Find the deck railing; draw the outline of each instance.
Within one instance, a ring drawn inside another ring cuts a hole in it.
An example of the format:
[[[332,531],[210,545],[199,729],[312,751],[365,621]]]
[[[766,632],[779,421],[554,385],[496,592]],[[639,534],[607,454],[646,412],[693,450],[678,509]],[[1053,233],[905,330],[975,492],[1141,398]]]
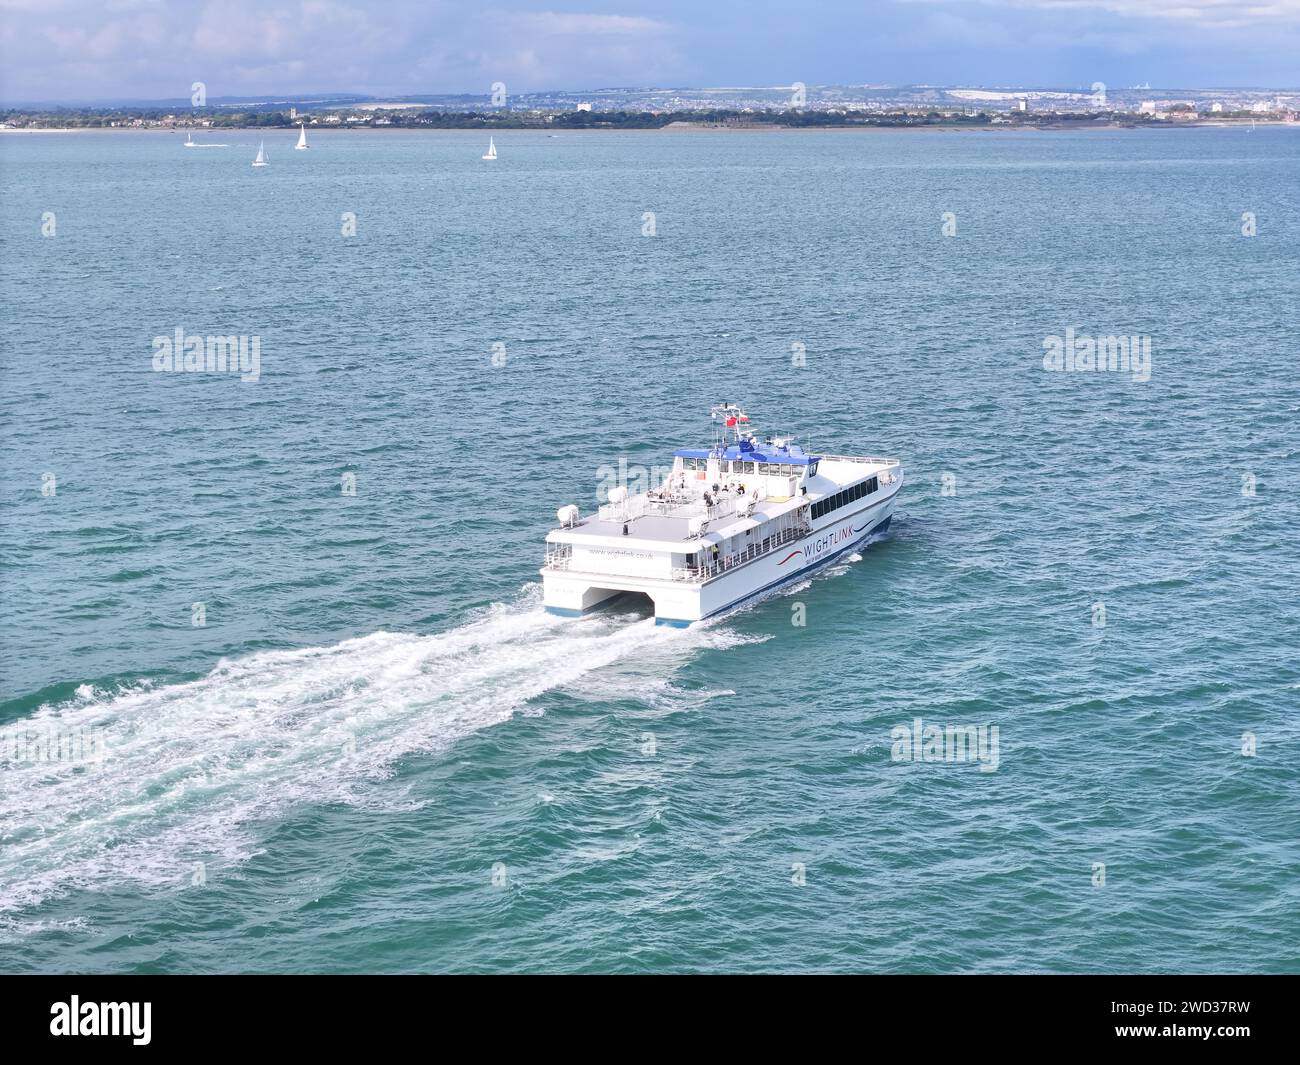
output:
[[[672,572],[672,580],[687,582],[703,582],[734,569],[808,535],[811,531],[811,526],[805,522],[800,521],[751,544],[735,554],[708,561],[696,566],[679,567]],[[572,567],[573,551],[572,544],[547,543],[544,568],[560,571],[568,570]]]
[[[799,522],[750,545],[738,553],[699,565],[679,568],[673,572],[673,580],[693,582],[703,582],[771,552],[789,543],[807,536],[811,531],[811,525]]]
[[[854,462],[877,465],[894,466],[901,464],[898,458],[855,456],[832,454],[822,454],[818,457],[824,460]]]
[[[711,506],[706,507],[702,500],[691,497],[677,496],[655,499],[643,494],[629,498],[625,502],[601,505],[598,512],[598,519],[603,522],[621,523],[645,516],[685,518],[701,517],[711,521],[730,516],[737,512],[737,496],[725,494]]]
[[[571,567],[573,550],[571,544],[559,544],[547,542],[546,547],[546,556],[544,564],[545,568],[556,570],[567,570]]]

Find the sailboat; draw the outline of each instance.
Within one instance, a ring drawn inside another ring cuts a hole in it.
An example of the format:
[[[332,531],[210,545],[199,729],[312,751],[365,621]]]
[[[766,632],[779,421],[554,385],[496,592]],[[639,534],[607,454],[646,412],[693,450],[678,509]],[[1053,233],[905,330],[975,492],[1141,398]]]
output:
[[[259,144],[259,149],[256,158],[251,165],[254,167],[263,167],[269,165],[265,157],[264,148],[264,142]]]
[[[482,156],[482,159],[487,160],[493,160],[497,159],[497,152],[493,139],[490,135],[489,147],[488,152]]]
[[[187,139],[183,146],[189,148],[198,147],[198,145],[193,141],[192,137],[192,133],[187,133]]]
[[[295,150],[306,150],[309,146],[307,142],[304,125],[300,122],[300,136],[296,145],[295,146]]]

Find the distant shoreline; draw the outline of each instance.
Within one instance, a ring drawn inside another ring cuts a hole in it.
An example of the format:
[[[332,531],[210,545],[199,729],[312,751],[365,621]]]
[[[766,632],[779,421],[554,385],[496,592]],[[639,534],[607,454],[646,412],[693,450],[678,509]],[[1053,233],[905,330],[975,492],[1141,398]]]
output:
[[[1221,128],[1251,128],[1253,124],[1241,119],[1201,119],[1184,121],[1064,123],[947,124],[939,123],[906,125],[785,126],[767,123],[741,126],[681,122],[653,128],[574,127],[552,132],[544,128],[526,127],[445,128],[349,126],[313,126],[308,132],[314,137],[320,135],[409,133],[481,137],[485,131],[497,136],[515,133],[552,137],[591,134],[735,133],[829,133],[833,134],[1063,132],[1114,130],[1165,130]],[[296,136],[298,127],[223,126],[218,128],[82,127],[1,127],[0,134],[145,134],[167,136],[196,135],[210,137],[253,133],[263,136]],[[1300,130],[1300,122],[1261,120],[1253,128],[1289,128]]]

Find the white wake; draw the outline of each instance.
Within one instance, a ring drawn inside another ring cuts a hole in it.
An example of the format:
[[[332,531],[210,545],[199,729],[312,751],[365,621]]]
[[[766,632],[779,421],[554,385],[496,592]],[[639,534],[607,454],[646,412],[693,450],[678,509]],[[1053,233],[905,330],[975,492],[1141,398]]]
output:
[[[13,759],[9,743],[0,752],[0,913],[19,911],[71,890],[126,883],[179,886],[189,883],[199,863],[237,863],[258,852],[258,826],[304,804],[394,802],[391,790],[374,787],[405,755],[440,752],[467,735],[507,720],[544,692],[571,684],[636,652],[671,651],[655,668],[670,671],[691,650],[736,639],[713,626],[671,629],[616,613],[573,621],[546,615],[534,595],[519,604],[494,608],[481,618],[436,636],[378,633],[329,647],[260,653],[219,663],[209,675],[192,682],[106,694],[83,690],[75,701],[45,708],[0,730],[6,736],[79,737],[85,750],[103,744],[99,761]]]

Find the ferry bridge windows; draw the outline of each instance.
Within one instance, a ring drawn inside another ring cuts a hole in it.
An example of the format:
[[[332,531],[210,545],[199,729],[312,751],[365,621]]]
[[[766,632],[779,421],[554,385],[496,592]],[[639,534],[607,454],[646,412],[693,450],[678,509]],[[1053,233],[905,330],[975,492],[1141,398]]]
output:
[[[804,467],[793,463],[775,463],[740,460],[722,460],[719,465],[720,474],[783,477],[802,477]],[[707,470],[708,458],[682,457],[682,470],[693,472]],[[817,476],[818,464],[814,461],[806,467],[809,478]]]
[[[866,481],[854,484],[827,498],[812,503],[812,516],[814,520],[833,512],[850,503],[858,500],[875,492],[878,488],[878,478],[874,476]]]
[[[756,473],[762,476],[782,477],[799,476],[801,468],[793,464],[787,463],[747,462],[743,464],[743,472],[752,474]],[[742,472],[739,468],[736,472]]]

